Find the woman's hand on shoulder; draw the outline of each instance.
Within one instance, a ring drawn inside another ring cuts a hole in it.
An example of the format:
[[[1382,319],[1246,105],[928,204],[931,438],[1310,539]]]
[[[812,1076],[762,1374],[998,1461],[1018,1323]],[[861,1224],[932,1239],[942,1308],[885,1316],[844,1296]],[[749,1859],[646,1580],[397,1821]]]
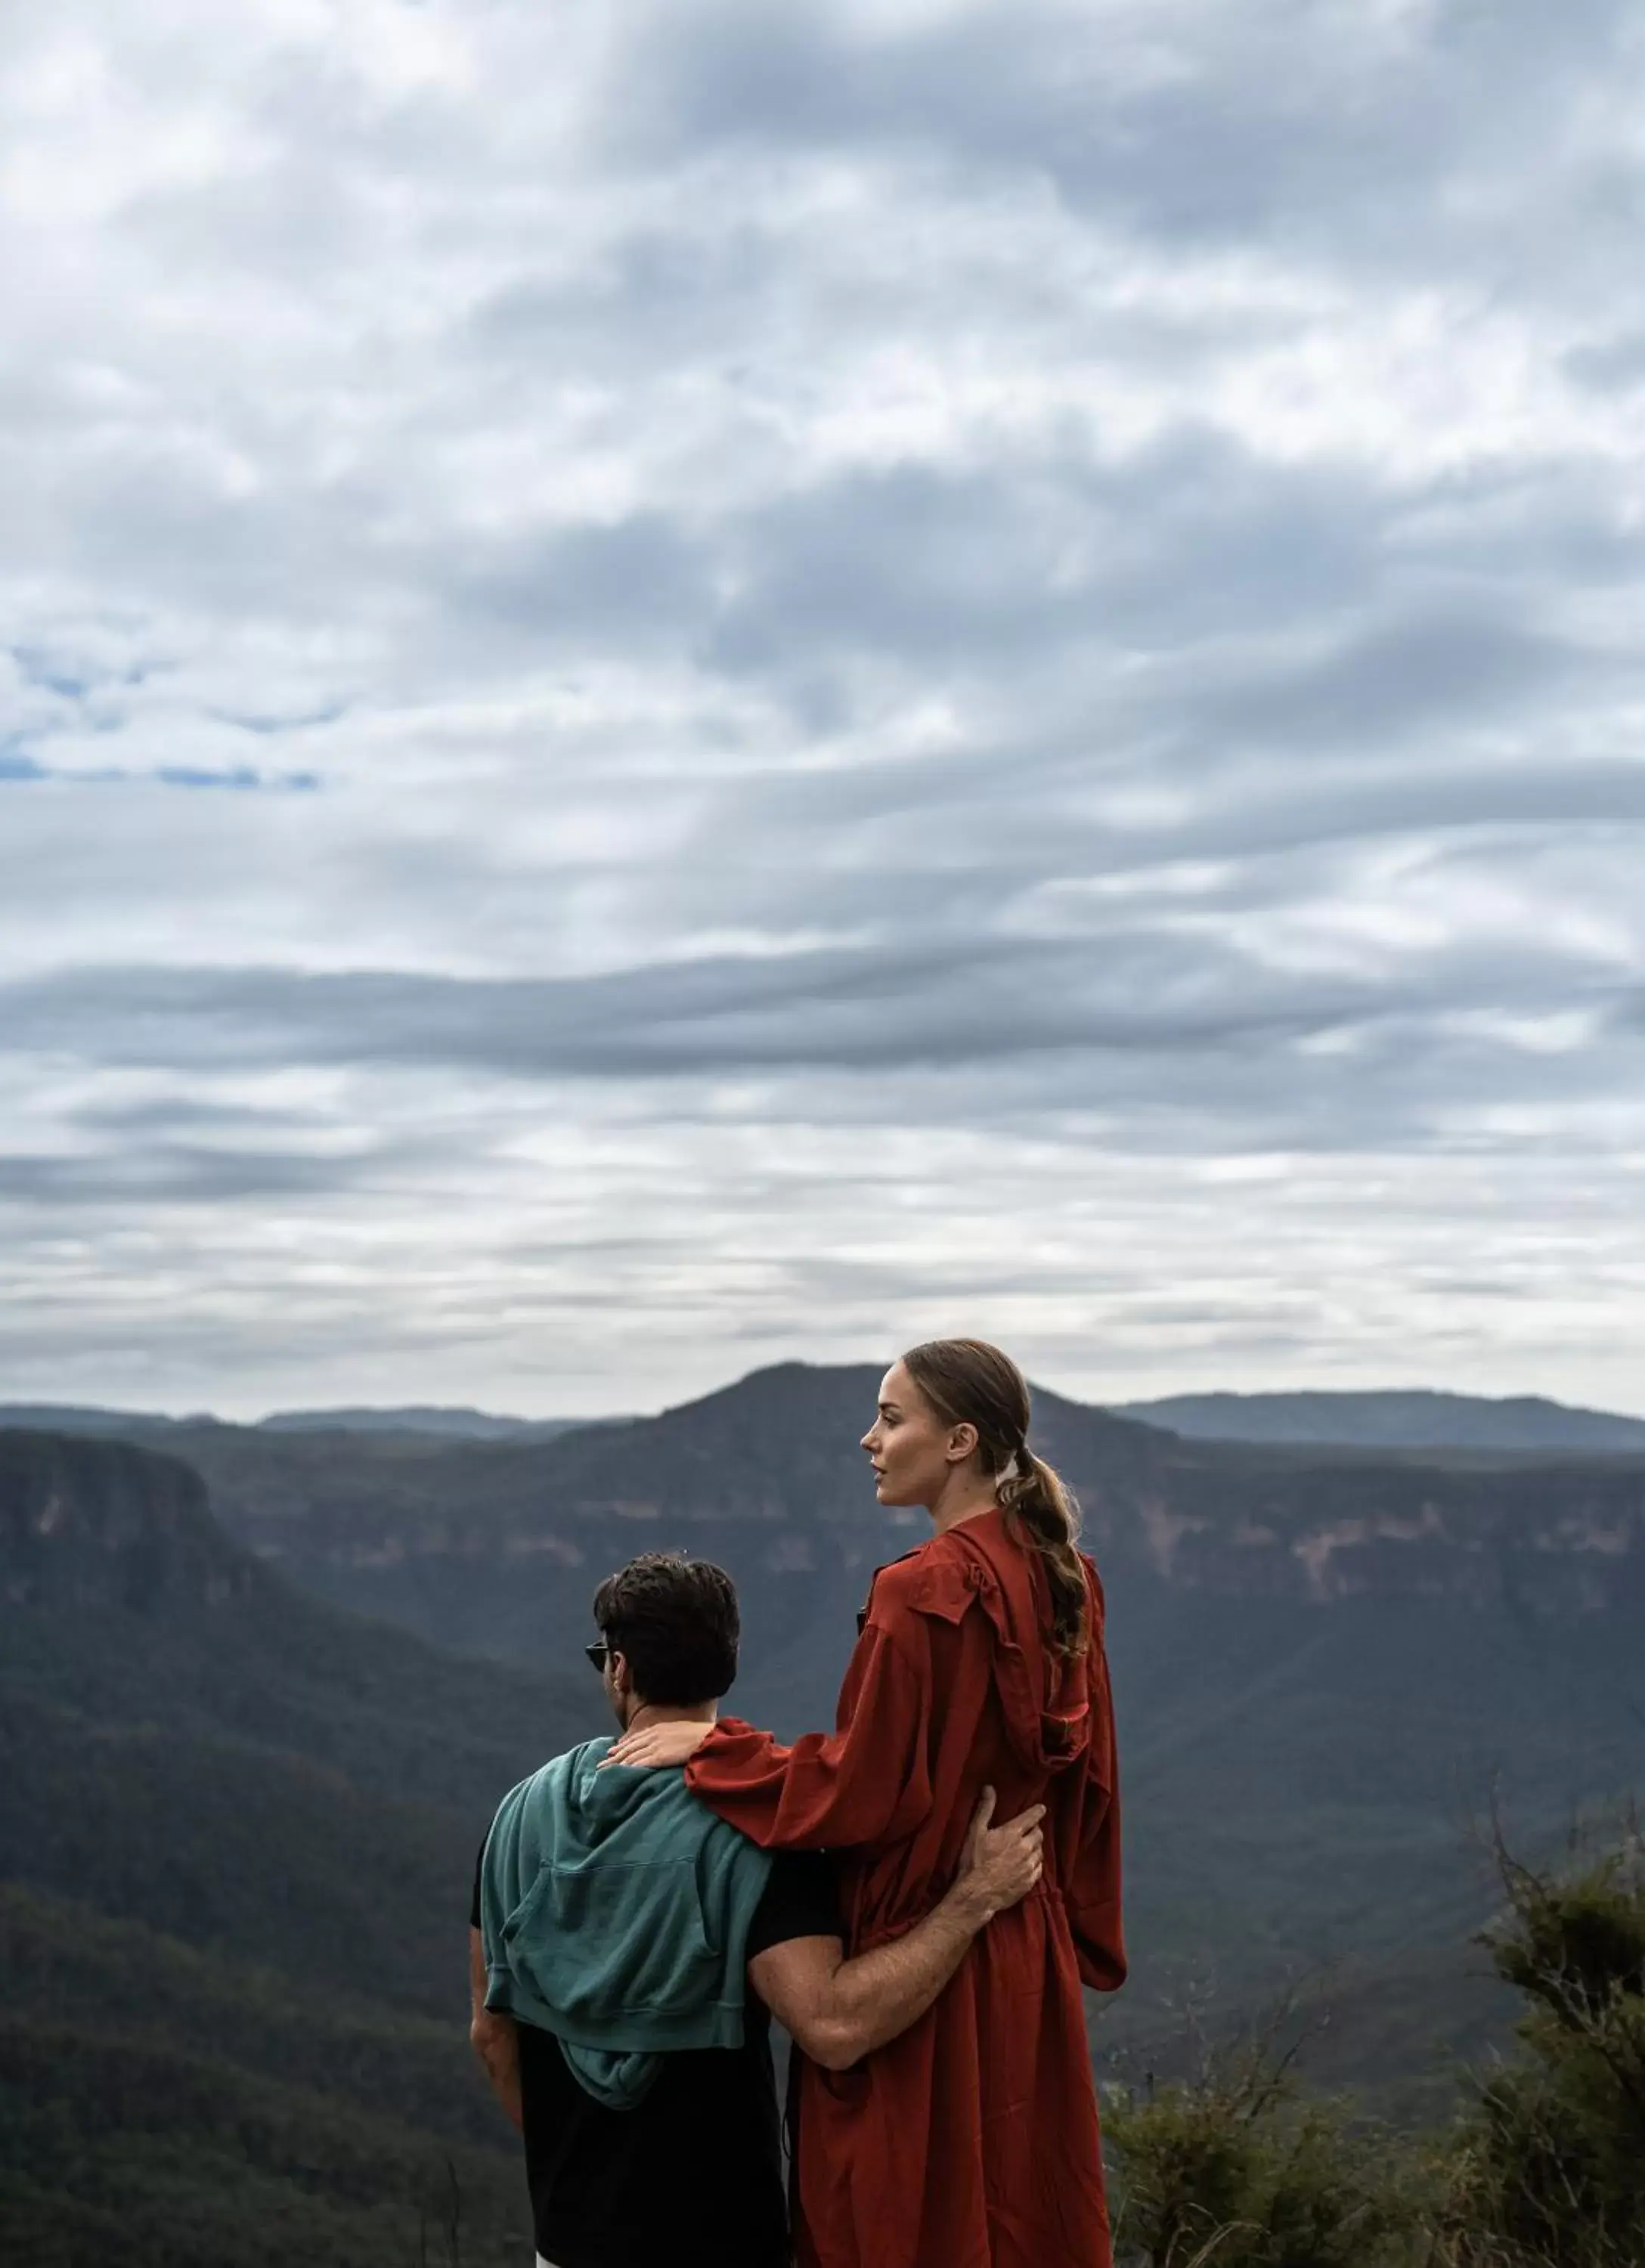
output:
[[[614,1764],[648,1769],[683,1766],[714,1729],[711,1724],[694,1720],[673,1720],[623,1734],[601,1764],[600,1770]]]

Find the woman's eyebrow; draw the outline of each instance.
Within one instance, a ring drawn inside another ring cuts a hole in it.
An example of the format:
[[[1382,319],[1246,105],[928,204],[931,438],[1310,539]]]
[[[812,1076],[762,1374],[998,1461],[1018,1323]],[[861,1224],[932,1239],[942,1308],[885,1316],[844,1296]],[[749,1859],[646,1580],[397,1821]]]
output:
[[[897,1414],[897,1405],[891,1402],[881,1401],[877,1406],[880,1414],[883,1416],[893,1416]]]

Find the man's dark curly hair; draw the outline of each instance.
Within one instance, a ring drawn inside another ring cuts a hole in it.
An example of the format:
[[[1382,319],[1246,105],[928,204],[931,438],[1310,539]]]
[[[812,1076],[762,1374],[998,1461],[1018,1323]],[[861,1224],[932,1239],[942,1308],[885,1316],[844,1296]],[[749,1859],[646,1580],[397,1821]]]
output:
[[[608,1643],[627,1658],[639,1698],[652,1704],[687,1705],[721,1697],[730,1687],[736,1673],[740,1624],[737,1593],[730,1577],[718,1565],[677,1554],[648,1551],[604,1580],[594,1595],[594,1616]]]

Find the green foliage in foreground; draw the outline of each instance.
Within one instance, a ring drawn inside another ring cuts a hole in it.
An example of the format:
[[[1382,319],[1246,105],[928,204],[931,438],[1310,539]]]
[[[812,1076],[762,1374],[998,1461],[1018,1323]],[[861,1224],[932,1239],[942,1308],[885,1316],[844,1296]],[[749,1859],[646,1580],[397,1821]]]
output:
[[[1452,2132],[1427,2144],[1400,2139],[1356,2119],[1348,2105],[1303,2100],[1282,2058],[1255,2049],[1207,2062],[1192,2083],[1116,2094],[1107,2108],[1107,2135],[1115,2167],[1116,2253],[1122,2268],[1634,2268],[1645,2264],[1645,1851],[1632,1830],[1620,1847],[1558,1876],[1538,1875],[1500,1852],[1507,1902],[1502,1918],[1484,1937],[1500,1975],[1524,1997],[1516,2053],[1484,2074]]]
[[[1527,1997],[1518,2056],[1488,2076],[1459,2142],[1443,2228],[1445,2261],[1466,2268],[1637,2268],[1645,2259],[1645,1851],[1636,1831],[1617,1850],[1560,1879],[1538,1875],[1503,1857],[1509,1914],[1485,1939],[1500,1973]]]
[[[1118,2167],[1115,2235],[1118,2257],[1131,2268],[1392,2268],[1409,2260],[1419,2220],[1402,2148],[1379,2132],[1356,2130],[1335,2104],[1303,2101],[1281,2063],[1249,2049],[1208,2065],[1196,2082],[1112,2097],[1105,2114],[1109,2146]]]

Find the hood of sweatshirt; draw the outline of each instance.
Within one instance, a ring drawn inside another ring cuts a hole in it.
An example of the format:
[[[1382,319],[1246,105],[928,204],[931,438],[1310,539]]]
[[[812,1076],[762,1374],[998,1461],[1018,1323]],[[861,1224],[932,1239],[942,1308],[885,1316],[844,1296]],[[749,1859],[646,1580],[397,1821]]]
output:
[[[638,2099],[656,2076],[655,2056],[685,2049],[741,2044],[747,1936],[771,1861],[688,1792],[679,1770],[598,1769],[613,1742],[601,1738],[553,1760],[504,1798],[488,1840],[481,1872],[482,1933],[488,1972],[487,2004],[555,2032],[587,2091],[622,2105]]]

